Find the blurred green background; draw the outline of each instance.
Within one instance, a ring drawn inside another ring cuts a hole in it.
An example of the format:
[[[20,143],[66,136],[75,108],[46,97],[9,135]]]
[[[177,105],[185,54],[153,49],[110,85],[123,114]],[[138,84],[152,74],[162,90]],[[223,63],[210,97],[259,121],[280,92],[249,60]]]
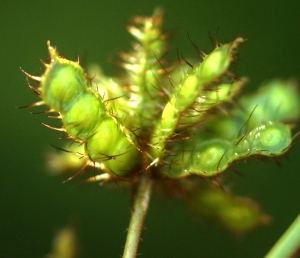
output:
[[[29,73],[40,75],[43,68],[38,59],[47,60],[46,43],[48,39],[69,59],[74,59],[78,53],[84,63],[99,62],[108,74],[113,68],[108,62],[119,50],[128,50],[131,39],[125,29],[125,24],[132,15],[149,15],[157,5],[166,9],[166,27],[177,33],[173,51],[176,56],[176,46],[185,57],[198,57],[187,36],[187,32],[202,50],[208,52],[213,49],[208,35],[218,35],[219,42],[226,42],[239,35],[250,39],[240,47],[237,74],[250,77],[250,83],[245,91],[253,90],[266,79],[277,77],[283,78],[300,77],[300,61],[299,48],[300,44],[299,21],[300,1],[192,1],[136,1],[76,1],[0,1],[0,21],[1,43],[0,55],[1,69],[1,140],[3,147],[1,152],[0,195],[0,257],[42,257],[49,251],[54,231],[76,219],[82,257],[121,257],[130,213],[130,194],[121,189],[92,184],[74,188],[72,183],[61,184],[64,178],[46,176],[43,155],[50,148],[50,144],[57,144],[60,134],[45,128],[29,113],[34,110],[17,110],[15,106],[22,106],[36,101],[36,97],[28,89],[24,75],[19,70],[20,66]],[[284,157],[280,159],[282,166],[277,166],[272,160],[265,162],[254,160],[234,166],[241,174],[232,174],[232,185],[238,194],[250,196],[262,204],[265,211],[273,217],[273,224],[241,237],[232,236],[212,221],[197,219],[190,214],[183,203],[154,196],[146,220],[139,252],[146,257],[262,257],[300,212],[300,187],[299,162],[300,144],[298,140],[292,150]]]

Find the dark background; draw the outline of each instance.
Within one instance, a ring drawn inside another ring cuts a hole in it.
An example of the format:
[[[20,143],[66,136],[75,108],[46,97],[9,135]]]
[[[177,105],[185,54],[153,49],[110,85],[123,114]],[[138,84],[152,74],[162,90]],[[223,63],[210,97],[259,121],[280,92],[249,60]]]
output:
[[[241,48],[238,63],[238,75],[249,76],[251,80],[245,91],[254,89],[267,78],[278,77],[283,78],[300,77],[299,68],[300,61],[299,48],[300,44],[299,19],[300,4],[295,1],[219,1],[215,0],[205,1],[120,1],[9,1],[0,1],[0,26],[1,44],[0,55],[1,77],[1,123],[0,222],[0,257],[42,257],[49,251],[52,238],[56,229],[65,225],[74,219],[78,221],[81,257],[119,257],[122,253],[130,211],[130,198],[126,191],[92,184],[74,188],[72,183],[60,184],[64,178],[46,176],[43,155],[52,143],[56,143],[59,134],[41,126],[33,116],[29,114],[30,110],[17,110],[15,106],[22,106],[33,102],[37,99],[28,89],[24,75],[19,70],[20,66],[31,74],[40,74],[42,70],[39,58],[47,60],[46,43],[48,39],[69,59],[74,59],[77,53],[88,63],[98,61],[109,74],[113,68],[107,62],[119,49],[129,50],[130,37],[125,30],[125,25],[129,17],[136,14],[145,15],[151,14],[154,7],[161,6],[166,9],[166,27],[176,32],[174,55],[177,47],[187,57],[198,56],[187,37],[187,32],[200,48],[207,52],[213,50],[208,34],[215,36],[219,28],[218,37],[221,42],[226,42],[239,35],[249,39]],[[298,140],[294,147],[281,161],[282,166],[278,167],[272,160],[265,162],[253,160],[249,163],[235,166],[241,175],[235,175],[232,182],[236,193],[252,197],[261,203],[265,211],[273,217],[273,223],[268,227],[263,227],[251,233],[239,238],[230,235],[213,222],[205,220],[197,220],[188,212],[183,203],[154,196],[147,216],[140,249],[143,257],[262,257],[299,213],[299,162],[300,144]]]

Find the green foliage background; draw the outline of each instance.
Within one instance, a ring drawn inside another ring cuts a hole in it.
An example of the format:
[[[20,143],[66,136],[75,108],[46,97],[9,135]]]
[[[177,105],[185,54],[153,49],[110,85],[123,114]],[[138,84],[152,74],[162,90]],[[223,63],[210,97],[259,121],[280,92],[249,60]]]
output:
[[[85,63],[99,62],[109,74],[114,68],[106,62],[115,56],[116,50],[129,49],[130,37],[125,30],[125,24],[132,15],[149,15],[156,6],[163,6],[166,11],[166,27],[177,33],[175,40],[174,57],[177,46],[186,58],[198,56],[187,38],[187,32],[201,49],[208,52],[213,48],[208,38],[209,33],[214,37],[218,31],[219,42],[226,42],[238,35],[250,39],[241,47],[237,71],[240,76],[249,76],[251,80],[245,91],[256,88],[263,80],[274,77],[288,78],[293,76],[300,78],[299,67],[300,60],[299,49],[300,44],[299,19],[300,2],[292,1],[241,1],[227,0],[195,1],[191,0],[181,1],[116,1],[74,1],[0,1],[0,26],[1,44],[0,55],[1,77],[0,97],[1,101],[1,128],[0,219],[0,257],[41,257],[49,251],[52,237],[56,229],[66,224],[71,220],[79,220],[78,227],[82,257],[118,257],[122,253],[130,211],[130,198],[127,192],[106,187],[99,187],[95,184],[74,188],[72,183],[61,184],[63,178],[47,177],[42,154],[53,144],[59,145],[58,140],[59,134],[42,127],[28,112],[33,110],[18,111],[15,107],[25,105],[35,101],[35,96],[28,90],[24,75],[19,71],[20,66],[28,72],[34,74],[40,74],[43,69],[37,58],[47,59],[46,42],[49,38],[68,59],[74,59],[77,53]],[[241,174],[230,173],[235,192],[253,197],[263,205],[265,211],[275,219],[269,227],[263,227],[243,237],[234,237],[223,230],[215,223],[207,220],[197,220],[188,212],[183,203],[160,198],[156,196],[152,199],[139,252],[146,257],[262,257],[298,214],[300,210],[299,193],[300,186],[299,163],[300,141],[281,161],[282,167],[278,167],[272,160],[265,162],[252,160],[247,164],[241,164],[234,166]]]

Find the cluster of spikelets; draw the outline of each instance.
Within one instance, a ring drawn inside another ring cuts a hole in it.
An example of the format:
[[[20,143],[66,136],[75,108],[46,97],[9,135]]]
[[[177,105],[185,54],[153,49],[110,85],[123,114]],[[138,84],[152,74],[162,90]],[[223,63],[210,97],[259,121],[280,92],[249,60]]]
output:
[[[78,60],[74,62],[60,56],[48,41],[49,63],[43,63],[46,69],[40,77],[26,74],[29,78],[39,82],[38,87],[28,85],[42,100],[29,106],[36,106],[44,104],[50,108],[46,112],[57,112],[64,126],[57,129],[65,132],[79,150],[66,151],[75,153],[80,158],[80,162],[72,160],[70,166],[82,163],[83,167],[92,166],[99,168],[99,173],[92,178],[100,180],[127,180],[145,173],[158,181],[158,188],[165,192],[185,191],[190,197],[192,209],[200,211],[218,219],[229,228],[235,231],[244,231],[266,220],[255,203],[247,199],[237,197],[203,183],[203,177],[217,178],[221,182],[219,174],[225,171],[234,161],[247,158],[253,155],[276,157],[283,154],[292,146],[294,139],[291,133],[293,122],[299,117],[299,100],[295,82],[291,81],[273,80],[264,85],[253,95],[236,98],[247,79],[238,77],[229,69],[236,57],[236,49],[246,40],[240,37],[226,44],[216,43],[215,49],[208,55],[197,48],[201,58],[200,62],[193,64],[182,57],[173,62],[164,58],[168,49],[168,35],[162,32],[163,15],[161,10],[156,10],[151,17],[134,17],[127,29],[135,39],[130,53],[121,53],[121,65],[127,72],[122,78],[112,78],[105,76],[97,66],[91,67],[89,78]],[[237,220],[250,222],[237,227],[230,214],[243,214]],[[67,164],[68,156],[60,155],[59,164]],[[186,184],[186,178],[195,180],[193,186]],[[219,199],[202,197],[213,194],[218,195]],[[173,187],[175,180],[178,187]],[[220,213],[221,206],[225,212]],[[53,166],[58,167],[56,162]]]

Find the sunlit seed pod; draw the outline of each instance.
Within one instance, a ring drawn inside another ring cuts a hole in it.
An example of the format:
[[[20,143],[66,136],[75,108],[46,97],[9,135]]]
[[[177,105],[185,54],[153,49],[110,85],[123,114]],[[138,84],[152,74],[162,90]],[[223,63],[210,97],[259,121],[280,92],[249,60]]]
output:
[[[234,51],[230,46],[235,45],[233,40],[233,42],[224,45],[216,49],[206,57],[204,61],[199,65],[191,68],[184,76],[176,94],[177,98],[177,106],[180,113],[184,111],[193,104],[198,103],[202,106],[201,110],[212,108],[220,104],[224,101],[230,101],[234,95],[239,92],[239,90],[246,81],[246,79],[244,78],[231,83],[224,83],[217,85],[212,84],[208,86],[206,84],[207,82],[211,82],[218,78],[221,75],[226,72],[229,67],[231,59],[231,53],[227,53],[227,51]],[[203,78],[205,71],[213,68],[218,69],[218,65],[222,66],[222,71],[220,74],[216,73],[214,77],[209,77],[209,80],[204,80]],[[228,57],[228,63],[223,60],[214,60],[221,55]],[[225,62],[224,64],[220,64],[216,61]]]
[[[227,44],[217,46],[209,55],[203,55],[203,63],[194,66],[187,61],[188,69],[182,67],[185,71],[181,79],[172,80],[170,67],[165,67],[166,62],[162,58],[168,48],[166,44],[166,36],[161,31],[162,11],[158,10],[150,17],[136,17],[128,28],[129,32],[137,39],[130,54],[121,54],[122,66],[129,72],[117,83],[111,82],[109,78],[99,78],[100,86],[86,76],[84,69],[79,64],[79,59],[75,62],[59,56],[57,50],[48,44],[50,63],[45,65],[47,71],[40,77],[26,75],[31,79],[41,81],[39,89],[30,88],[43,99],[35,105],[43,103],[49,106],[51,111],[59,111],[65,131],[72,140],[85,146],[84,156],[91,159],[90,165],[94,162],[101,168],[120,176],[127,175],[135,166],[145,164],[149,170],[154,169],[156,174],[168,167],[162,175],[172,177],[183,177],[195,174],[202,176],[215,176],[224,171],[234,160],[246,158],[251,155],[279,155],[285,152],[291,144],[290,128],[278,123],[267,123],[267,121],[277,121],[293,119],[299,115],[299,104],[295,97],[295,90],[285,91],[280,82],[254,96],[251,96],[231,110],[227,110],[229,104],[236,104],[233,98],[239,91],[243,80],[237,80],[229,70],[235,55],[235,49],[245,40],[239,37]],[[135,143],[136,136],[142,148],[140,156]],[[169,79],[169,88],[164,84]],[[288,106],[288,99],[294,99]],[[279,104],[275,102],[282,96]]]
[[[122,176],[128,174],[138,161],[137,156],[139,152],[130,142],[120,129],[117,121],[108,115],[106,115],[96,126],[93,132],[90,136],[85,143],[85,152],[87,156],[91,159],[91,161],[103,164],[107,171],[113,172],[116,175]]]
[[[237,38],[233,41],[216,48],[214,51],[204,58],[199,70],[199,76],[202,83],[206,83],[211,82],[217,79],[227,71],[233,58],[234,54],[234,49],[238,47],[239,44],[245,41],[244,39],[239,37],[240,38]]]
[[[178,113],[177,103],[176,100],[176,96],[173,96],[171,100],[167,103],[163,111],[161,119],[161,129],[160,127],[161,133],[162,135],[166,135],[169,136],[174,130],[176,125]]]
[[[283,124],[279,123],[268,122],[257,127],[245,134],[235,143],[233,159],[240,159],[245,158],[251,155],[255,155],[257,154],[267,156],[271,156],[284,154],[288,149],[291,144],[292,140],[291,135],[291,130],[288,125]]]
[[[166,105],[162,113],[161,118],[156,125],[156,127],[153,131],[153,136],[151,139],[151,144],[156,147],[150,149],[151,155],[153,158],[153,160],[155,160],[162,157],[164,153],[165,146],[168,139],[173,133],[177,124],[179,114],[177,106],[177,95],[173,94],[170,100]]]
[[[264,155],[279,155],[284,153],[288,148],[291,144],[291,132],[289,126],[279,123],[274,123],[270,122],[263,125],[256,128],[256,129],[250,132],[254,135],[249,135],[249,137],[253,138],[253,150]]]
[[[115,155],[119,155],[122,153],[116,153],[114,147],[120,139],[120,138],[125,137],[119,129],[117,123],[109,116],[107,116],[100,121],[102,122],[98,122],[97,126],[88,139],[85,144],[85,149],[87,154],[91,159],[92,161],[102,163],[100,162],[107,160]]]
[[[122,176],[134,173],[138,173],[138,170],[136,171],[133,170],[136,165],[140,160],[139,159],[139,151],[131,145],[127,138],[122,135],[116,144],[115,143],[114,149],[115,157],[112,159],[110,159],[103,163],[108,169],[110,171],[114,174],[120,176]]]
[[[180,88],[176,94],[176,103],[178,108],[178,112],[182,112],[190,106],[195,100],[203,88],[203,85],[199,79],[198,73],[199,67],[200,66],[196,67],[193,67],[183,78],[183,80],[180,86],[179,85]]]
[[[227,168],[233,160],[233,156],[234,144],[226,139],[214,138],[211,136],[205,134],[201,134],[193,137],[186,141],[184,141],[180,144],[174,144],[169,146],[171,155],[165,157],[164,162],[166,165],[161,171],[162,175],[173,178],[184,177],[194,174],[206,177],[216,176]]]
[[[190,164],[188,168],[189,173],[198,174],[204,176],[214,176],[217,174],[223,172],[227,168],[231,161],[231,157],[233,152],[233,145],[229,141],[220,139],[213,139],[201,143],[195,146],[195,148],[191,155],[190,160]]]
[[[184,76],[183,81],[178,87],[176,91],[172,95],[169,101],[163,110],[161,118],[161,122],[158,126],[157,132],[162,136],[162,140],[166,139],[172,135],[178,122],[179,117],[181,113],[191,105],[199,94],[202,85],[199,82],[198,77],[196,73],[198,68],[197,67],[192,69],[189,73]],[[164,144],[162,142],[162,147]]]
[[[89,138],[95,129],[96,125],[101,121],[106,114],[105,110],[103,106],[102,101],[99,96],[98,96],[92,92],[85,92],[85,94],[79,95],[72,105],[68,109],[67,111],[63,110],[61,113],[63,117],[63,121],[64,127],[70,136],[77,138],[84,142],[89,139]]]
[[[83,69],[79,66],[77,62],[68,61],[68,62],[58,56],[57,52],[53,52],[53,48],[49,45],[49,52],[56,53],[56,56],[51,56],[53,61],[47,69],[42,77],[40,88],[44,101],[53,109],[58,111],[67,110],[73,103],[80,94],[84,94],[86,87],[86,78]]]

